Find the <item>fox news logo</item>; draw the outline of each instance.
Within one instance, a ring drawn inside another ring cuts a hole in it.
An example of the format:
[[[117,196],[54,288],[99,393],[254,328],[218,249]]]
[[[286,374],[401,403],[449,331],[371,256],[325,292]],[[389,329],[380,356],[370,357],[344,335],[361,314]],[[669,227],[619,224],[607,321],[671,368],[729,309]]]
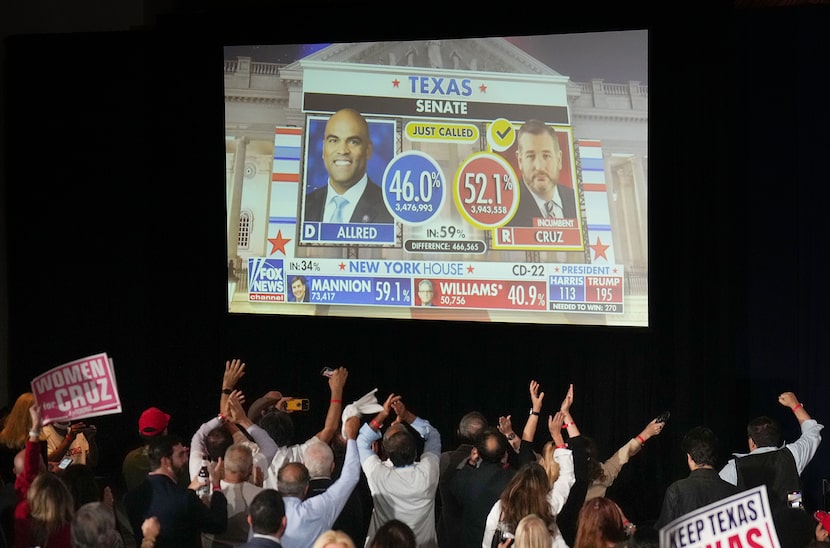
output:
[[[249,258],[248,266],[249,278],[248,289],[251,300],[259,300],[284,301],[285,286],[283,260],[281,259]],[[266,296],[273,296],[269,298],[262,298]]]

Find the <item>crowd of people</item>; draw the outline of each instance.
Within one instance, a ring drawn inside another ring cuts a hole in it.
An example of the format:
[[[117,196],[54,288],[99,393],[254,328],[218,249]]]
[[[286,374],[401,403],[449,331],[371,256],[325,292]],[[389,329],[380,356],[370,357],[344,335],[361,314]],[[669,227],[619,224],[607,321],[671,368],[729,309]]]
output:
[[[137,428],[144,444],[124,454],[122,473],[126,492],[118,495],[98,485],[92,470],[98,455],[95,427],[69,421],[44,425],[40,406],[31,393],[21,394],[1,424],[0,451],[2,458],[0,548],[131,548],[220,548],[238,546],[249,548],[603,548],[658,545],[658,531],[700,508],[764,484],[781,547],[804,547],[829,540],[830,515],[794,506],[791,493],[801,492],[801,475],[819,448],[823,426],[813,419],[791,391],[780,394],[778,402],[791,410],[802,431],[796,441],[782,445],[781,426],[767,415],[753,419],[747,426],[748,452],[732,457],[722,469],[714,469],[720,452],[714,431],[702,425],[689,429],[681,442],[690,473],[667,487],[659,516],[653,526],[637,528],[607,492],[624,465],[640,451],[648,439],[661,434],[666,418],[656,417],[605,461],[599,459],[596,443],[581,432],[571,411],[575,391],[571,384],[556,411],[543,419],[544,392],[534,379],[529,384],[530,413],[518,435],[510,415],[491,425],[481,412],[468,412],[458,421],[458,447],[443,450],[437,427],[407,407],[402,395],[390,393],[381,403],[372,391],[352,403],[343,405],[348,369],[336,368],[329,375],[330,400],[323,427],[307,440],[297,440],[287,396],[272,390],[249,405],[238,387],[246,365],[236,358],[225,363],[218,405],[196,432],[186,439],[169,432],[170,415],[153,406],[142,413]],[[547,426],[544,444],[536,441],[540,422]]]

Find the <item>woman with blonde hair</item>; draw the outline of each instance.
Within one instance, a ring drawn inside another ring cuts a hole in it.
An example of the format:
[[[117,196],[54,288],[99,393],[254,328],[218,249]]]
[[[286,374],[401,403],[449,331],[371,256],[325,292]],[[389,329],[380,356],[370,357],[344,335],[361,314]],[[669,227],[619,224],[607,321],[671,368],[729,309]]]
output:
[[[575,542],[573,548],[611,548],[624,541],[636,529],[625,517],[622,511],[614,501],[606,497],[595,497],[584,502],[579,514],[578,525]]]
[[[543,519],[539,516],[535,514],[530,514],[520,520],[515,532],[515,539],[507,539],[499,543],[499,548],[550,548],[552,539],[551,533]]]
[[[556,461],[554,456],[556,449],[556,444],[552,441],[548,441],[543,447],[539,461],[548,476],[551,487],[558,478],[560,474],[560,469],[559,465]]]
[[[322,533],[316,540],[312,547],[313,548],[356,548],[354,543],[350,536],[343,531],[339,530],[329,530]]]

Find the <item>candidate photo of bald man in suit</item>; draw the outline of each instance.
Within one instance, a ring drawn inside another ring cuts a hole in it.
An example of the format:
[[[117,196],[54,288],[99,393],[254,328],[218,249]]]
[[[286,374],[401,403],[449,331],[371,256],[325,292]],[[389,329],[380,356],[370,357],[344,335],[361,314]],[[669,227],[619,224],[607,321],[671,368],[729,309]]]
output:
[[[558,218],[573,219],[577,218],[576,198],[574,189],[560,183],[560,175],[563,165],[562,152],[556,131],[551,127],[538,120],[530,119],[517,131],[517,157],[521,180],[518,209],[506,226],[516,226],[533,227],[533,218]]]
[[[367,165],[373,153],[374,146],[369,134],[369,125],[365,118],[354,109],[346,108],[335,112],[327,121],[323,138],[322,153],[323,162],[328,174],[328,183],[310,193],[305,197],[304,220],[337,223],[393,223],[393,218],[386,206],[380,186],[369,178],[367,172]]]

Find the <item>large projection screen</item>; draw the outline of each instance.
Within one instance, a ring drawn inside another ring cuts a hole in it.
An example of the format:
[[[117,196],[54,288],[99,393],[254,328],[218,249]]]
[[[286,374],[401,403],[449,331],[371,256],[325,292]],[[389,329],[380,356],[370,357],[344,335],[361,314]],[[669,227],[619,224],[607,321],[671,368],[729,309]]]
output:
[[[316,44],[245,44],[224,46],[224,74],[228,288],[228,313],[648,327],[648,34],[644,29],[594,33]]]

